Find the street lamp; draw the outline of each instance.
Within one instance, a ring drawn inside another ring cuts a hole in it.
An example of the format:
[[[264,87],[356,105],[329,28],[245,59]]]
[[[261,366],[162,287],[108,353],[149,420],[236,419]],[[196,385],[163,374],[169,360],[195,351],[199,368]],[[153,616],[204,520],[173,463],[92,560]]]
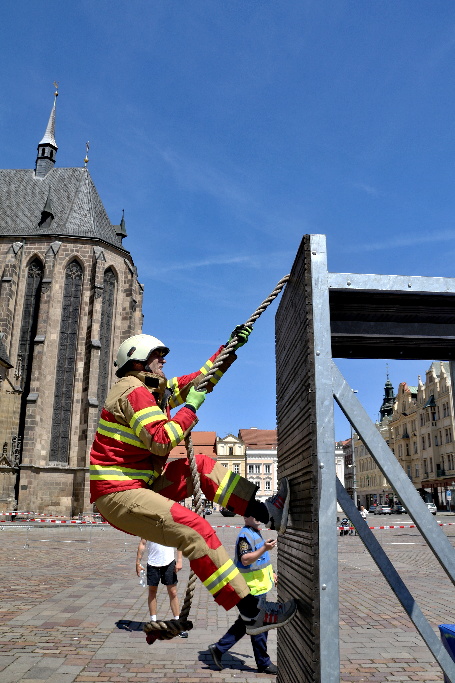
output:
[[[452,489],[451,494],[451,502],[453,501],[455,489],[455,481],[452,481],[451,485]],[[450,503],[449,505],[449,513],[450,511]]]

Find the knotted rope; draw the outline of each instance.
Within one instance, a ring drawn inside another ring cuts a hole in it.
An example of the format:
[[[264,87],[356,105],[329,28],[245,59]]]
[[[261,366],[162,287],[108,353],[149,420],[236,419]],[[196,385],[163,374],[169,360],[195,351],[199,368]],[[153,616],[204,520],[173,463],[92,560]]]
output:
[[[147,641],[151,645],[156,639],[169,640],[176,636],[181,632],[191,630],[194,625],[188,619],[197,578],[192,570],[189,577],[184,600],[179,618],[166,621],[147,622],[142,629],[148,634]],[[202,516],[203,505],[202,498],[203,498],[194,450],[190,432],[185,439],[186,450],[191,472],[193,487],[193,495],[195,503],[195,512]],[[235,334],[215,360],[212,367],[197,388],[198,391],[203,391],[229,354],[234,350],[239,340]],[[289,274],[280,280],[270,294],[259,306],[242,327],[252,327],[256,321],[280,293],[289,279]]]

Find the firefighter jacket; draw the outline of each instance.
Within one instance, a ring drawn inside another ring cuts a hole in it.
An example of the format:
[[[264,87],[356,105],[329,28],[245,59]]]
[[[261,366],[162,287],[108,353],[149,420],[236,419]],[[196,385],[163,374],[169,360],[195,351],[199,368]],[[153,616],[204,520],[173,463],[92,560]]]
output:
[[[246,525],[239,533],[235,550],[235,562],[236,566],[248,585],[253,595],[261,595],[266,593],[272,589],[274,585],[273,569],[268,551],[266,551],[256,560],[250,565],[244,566],[241,561],[241,557],[242,545],[249,546],[248,552],[253,552],[266,545],[260,532]]]
[[[100,416],[99,424],[91,450],[90,478],[91,502],[106,494],[131,489],[149,487],[162,471],[169,453],[195,426],[198,420],[193,409],[183,404],[191,386],[198,386],[212,366],[223,346],[197,372],[168,380],[149,372],[128,372],[111,388]],[[214,386],[236,358],[235,354],[230,354],[209,382]],[[171,418],[170,409],[182,406],[177,413]],[[208,392],[214,387],[209,385]]]

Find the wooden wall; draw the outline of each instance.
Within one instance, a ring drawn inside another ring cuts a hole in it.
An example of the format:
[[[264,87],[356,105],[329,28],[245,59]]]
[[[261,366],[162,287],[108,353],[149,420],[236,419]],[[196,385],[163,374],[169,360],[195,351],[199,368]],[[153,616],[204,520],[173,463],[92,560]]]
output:
[[[318,488],[318,470],[316,454],[316,412],[314,386],[313,312],[311,305],[311,276],[310,235],[303,239],[276,315],[277,416],[278,430],[278,474],[289,478],[291,485],[290,523],[285,534],[280,537],[278,554],[279,600],[285,600],[292,596],[299,598],[299,611],[291,623],[278,630],[278,683],[305,683],[319,680],[319,602],[317,597],[319,581],[318,542],[318,517],[317,496],[311,495]]]

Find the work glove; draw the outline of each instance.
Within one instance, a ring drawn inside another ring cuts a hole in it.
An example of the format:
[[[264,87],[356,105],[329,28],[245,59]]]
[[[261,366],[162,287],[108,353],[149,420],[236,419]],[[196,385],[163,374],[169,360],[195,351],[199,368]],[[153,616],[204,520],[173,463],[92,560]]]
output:
[[[206,397],[207,391],[199,391],[192,387],[191,387],[188,393],[186,400],[186,406],[191,407],[196,411],[197,411],[204,401]]]
[[[233,347],[233,351],[235,351],[242,346],[247,343],[249,336],[252,331],[252,328],[242,324],[235,327],[235,328],[231,334],[229,339],[227,343],[229,344],[234,337],[237,337],[237,344]]]

